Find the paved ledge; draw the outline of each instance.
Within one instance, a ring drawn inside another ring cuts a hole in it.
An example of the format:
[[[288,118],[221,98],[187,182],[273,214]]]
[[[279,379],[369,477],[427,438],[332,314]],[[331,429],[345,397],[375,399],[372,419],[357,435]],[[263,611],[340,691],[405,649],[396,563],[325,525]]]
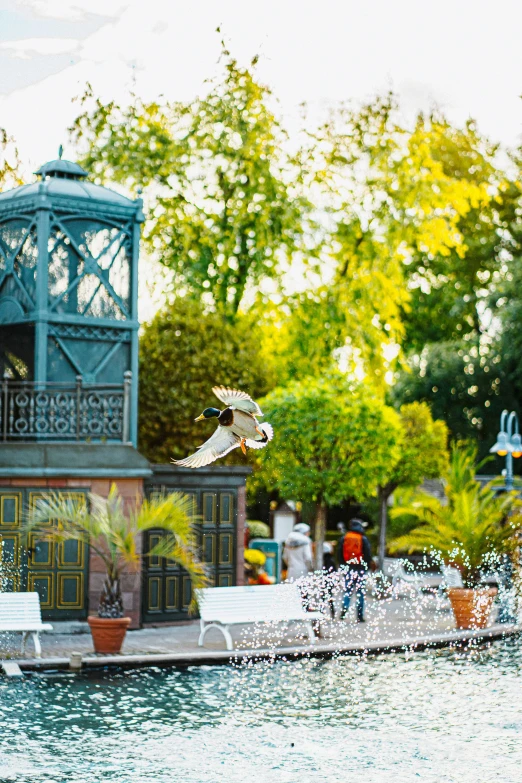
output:
[[[0,472],[3,477],[10,478],[40,477],[111,478],[137,477],[148,478],[152,476],[152,470],[149,463],[132,445],[119,443],[87,443],[82,441],[62,443],[45,442],[25,443],[2,443],[0,449]]]
[[[81,621],[76,621],[52,621],[52,630],[48,630],[42,633],[57,635],[66,635],[66,636],[82,634],[90,634],[90,628],[87,622]]]
[[[436,634],[384,639],[375,641],[357,642],[345,646],[337,644],[322,644],[252,649],[238,649],[233,651],[200,649],[195,651],[165,654],[140,654],[101,656],[92,654],[82,659],[83,670],[93,670],[104,668],[183,667],[191,666],[236,664],[246,660],[260,661],[265,660],[294,660],[305,657],[322,657],[327,658],[342,655],[371,655],[450,647],[464,647],[472,643],[481,644],[518,635],[522,632],[522,625],[497,624],[482,630],[457,630]],[[16,661],[21,670],[32,671],[59,670],[69,669],[69,658],[61,657],[36,659],[20,659]]]

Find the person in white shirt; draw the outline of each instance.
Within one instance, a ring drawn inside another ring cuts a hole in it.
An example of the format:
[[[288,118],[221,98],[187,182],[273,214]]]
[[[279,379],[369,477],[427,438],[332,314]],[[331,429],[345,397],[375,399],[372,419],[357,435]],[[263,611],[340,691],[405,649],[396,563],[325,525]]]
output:
[[[310,536],[310,527],[304,523],[296,524],[284,543],[283,559],[287,565],[287,581],[294,581],[304,576],[313,571],[313,560]]]

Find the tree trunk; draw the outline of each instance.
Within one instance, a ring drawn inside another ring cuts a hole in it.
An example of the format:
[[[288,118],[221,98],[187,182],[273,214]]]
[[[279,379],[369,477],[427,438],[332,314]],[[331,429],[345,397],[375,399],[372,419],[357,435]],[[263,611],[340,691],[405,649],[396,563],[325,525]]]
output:
[[[325,503],[319,500],[316,507],[315,524],[315,569],[318,570],[322,569],[323,563],[323,545],[325,540],[327,508]]]
[[[389,495],[387,493],[384,487],[379,487],[378,493],[379,503],[380,531],[379,540],[378,563],[380,569],[382,570],[386,553],[387,515],[387,503]]]

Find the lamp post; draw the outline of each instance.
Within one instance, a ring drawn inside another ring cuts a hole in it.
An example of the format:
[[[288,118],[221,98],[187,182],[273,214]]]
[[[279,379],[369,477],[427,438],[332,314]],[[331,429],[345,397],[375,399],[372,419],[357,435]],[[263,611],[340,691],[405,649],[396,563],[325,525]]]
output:
[[[513,490],[514,485],[513,476],[513,458],[518,458],[522,456],[522,441],[519,430],[519,423],[517,414],[513,411],[509,413],[506,409],[501,413],[500,430],[497,436],[497,440],[493,447],[490,449],[490,453],[495,453],[506,458],[505,479],[505,489],[509,491]]]
[[[519,430],[519,423],[517,414],[513,411],[509,413],[506,409],[501,413],[500,428],[496,442],[490,451],[506,458],[505,479],[504,490],[509,491],[514,489],[513,466],[513,459],[522,457],[522,442]],[[504,556],[503,567],[499,570],[502,577],[499,586],[499,596],[500,602],[498,622],[505,623],[516,623],[517,618],[512,605],[512,565],[508,557]]]

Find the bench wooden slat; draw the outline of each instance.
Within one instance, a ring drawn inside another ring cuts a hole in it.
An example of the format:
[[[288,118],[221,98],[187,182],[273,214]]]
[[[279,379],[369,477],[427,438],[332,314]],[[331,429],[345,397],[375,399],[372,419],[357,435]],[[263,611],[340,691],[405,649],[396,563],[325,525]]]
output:
[[[0,605],[0,619],[6,621],[12,619],[30,618],[31,620],[41,621],[41,612],[33,607],[28,608],[22,607],[8,607]]]

